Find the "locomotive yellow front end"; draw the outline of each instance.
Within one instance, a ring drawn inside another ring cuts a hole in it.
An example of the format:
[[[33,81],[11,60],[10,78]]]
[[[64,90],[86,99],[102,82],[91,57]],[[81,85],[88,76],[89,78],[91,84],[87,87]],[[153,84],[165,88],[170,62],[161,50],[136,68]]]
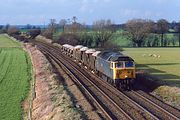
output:
[[[122,80],[129,79],[135,79],[135,65],[133,61],[119,61],[121,62],[117,62],[115,63],[114,74],[114,79],[118,79]]]
[[[130,60],[128,61],[118,61],[113,63],[114,65],[114,71],[113,69],[114,73],[113,74],[115,82],[117,86],[122,88],[126,88],[130,89],[136,77],[135,70],[135,65],[134,61]]]

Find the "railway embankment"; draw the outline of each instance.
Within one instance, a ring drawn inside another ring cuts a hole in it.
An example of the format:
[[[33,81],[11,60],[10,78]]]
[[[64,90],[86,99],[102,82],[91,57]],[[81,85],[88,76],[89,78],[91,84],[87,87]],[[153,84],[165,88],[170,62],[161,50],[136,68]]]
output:
[[[137,82],[138,86],[138,90],[139,88],[141,91],[141,87],[145,87],[142,89],[148,92],[146,93],[150,93],[151,95],[155,96],[161,100],[165,101],[165,102],[174,106],[178,108],[179,108],[180,105],[179,104],[180,102],[179,101],[180,99],[179,92],[180,94],[179,89],[178,87],[174,87],[168,86],[161,81],[162,80],[157,80],[157,78],[152,76],[151,75],[146,73],[144,73],[140,74],[142,73],[138,74]],[[45,41],[41,39],[37,40],[40,41],[38,40],[43,41]],[[66,78],[66,76],[63,77]],[[71,86],[71,84],[68,85]],[[74,94],[75,96],[75,91]],[[73,93],[72,91],[71,93]],[[80,98],[79,96],[78,98]]]
[[[144,90],[148,92],[159,99],[179,109],[180,109],[180,88],[178,87],[169,85],[164,82],[156,77],[153,76],[148,73],[144,72],[138,72],[137,77],[137,84],[141,84],[145,86],[146,87],[142,88]]]
[[[142,71],[138,73],[144,73],[142,74],[138,74],[140,75],[138,79],[137,80],[139,84],[142,84],[149,89],[149,92],[157,97],[162,100],[170,104],[179,108],[180,100],[180,73],[179,69],[180,65],[180,56],[178,56],[180,53],[180,48],[178,47],[162,47],[157,48],[149,47],[150,48],[146,47],[142,48],[124,48],[124,49],[123,53],[128,55],[132,57],[136,62],[136,69]]]
[[[75,96],[70,92],[74,91],[74,94],[78,92],[77,89],[73,88],[74,86],[69,84],[65,86],[63,82],[64,80],[65,79],[61,76],[57,76],[56,72],[53,69],[50,63],[49,62],[41,52],[31,45],[26,43],[25,47],[31,56],[32,61],[34,70],[34,84],[32,83],[31,91],[30,93],[31,98],[28,105],[27,103],[24,107],[26,111],[25,112],[29,114],[29,119],[37,120],[44,119],[48,120],[55,119],[55,120],[60,119],[79,119],[86,118],[86,116],[83,111],[80,105],[77,104],[77,102],[75,102],[71,99]],[[76,100],[82,100],[83,102],[83,96],[80,96],[80,92],[79,95],[79,99]],[[84,105],[86,102],[85,100]]]

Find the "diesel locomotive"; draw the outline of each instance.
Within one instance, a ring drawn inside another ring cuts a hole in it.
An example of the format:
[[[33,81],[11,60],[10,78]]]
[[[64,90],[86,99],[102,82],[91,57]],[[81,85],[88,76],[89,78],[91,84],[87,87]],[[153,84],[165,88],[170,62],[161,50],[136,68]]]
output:
[[[107,81],[111,84],[118,88],[129,89],[130,89],[136,77],[135,70],[135,64],[134,60],[130,57],[122,54],[122,53],[110,51],[97,51],[94,49],[90,49],[81,45],[73,46],[65,44],[66,45],[62,45],[61,48],[62,52],[67,55],[72,59],[73,59],[80,64],[85,66],[88,70],[90,70],[95,74],[96,74],[102,78],[102,79]]]

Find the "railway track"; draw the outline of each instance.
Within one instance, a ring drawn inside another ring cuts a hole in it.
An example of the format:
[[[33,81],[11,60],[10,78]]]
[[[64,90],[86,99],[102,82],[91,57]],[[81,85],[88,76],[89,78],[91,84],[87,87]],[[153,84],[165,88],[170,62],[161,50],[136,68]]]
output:
[[[150,100],[147,102],[147,100],[142,100],[146,97],[140,97],[137,93],[132,91],[124,93],[115,89],[110,85],[103,81],[98,79],[97,76],[91,75],[91,73],[86,74],[88,71],[75,63],[69,60],[69,57],[62,55],[59,50],[55,47],[44,44],[41,46],[41,50],[48,56],[51,56],[51,59],[54,59],[57,63],[61,61],[61,66],[63,66],[62,62],[63,63],[66,63],[66,71],[72,72],[74,76],[73,78],[74,80],[76,76],[76,80],[83,79],[80,81],[78,81],[82,84],[79,86],[85,86],[84,90],[87,86],[89,86],[87,91],[89,90],[92,95],[91,96],[94,100],[96,99],[97,104],[101,109],[104,113],[108,119],[174,119],[178,119],[178,117],[177,117],[171,113],[169,113],[166,109],[166,113],[165,111],[160,111],[160,108],[154,105],[153,106],[149,106],[146,104],[153,104],[153,101],[149,102]],[[64,60],[59,56],[63,56],[66,60]],[[96,88],[91,89],[93,88],[91,87],[96,86]],[[98,102],[102,102],[99,105],[98,105]],[[83,77],[81,78],[77,77],[79,76]],[[104,95],[104,98],[102,98],[102,95]],[[85,83],[85,78],[86,80],[86,86]],[[74,68],[72,69],[70,71],[70,68]],[[145,104],[141,104],[141,102],[143,103]],[[71,64],[67,63],[70,62]],[[109,101],[109,103],[106,102]],[[67,66],[72,66],[70,67]],[[72,71],[77,71],[75,72]]]
[[[123,111],[116,103],[115,104],[111,98],[110,98],[105,94],[94,84],[87,78],[83,75],[82,74],[81,78],[77,76],[78,72],[77,74],[78,69],[76,72],[68,67],[66,66],[71,66],[67,63],[66,65],[62,64],[62,62],[66,62],[65,61],[56,57],[46,50],[42,48],[41,49],[41,50],[44,54],[49,56],[48,58],[55,62],[64,68],[68,74],[72,74],[69,76],[80,86],[96,104],[106,117],[105,118],[110,120],[119,119],[129,120],[133,120],[130,116]],[[85,81],[89,83],[85,85],[80,79],[87,80]],[[72,65],[71,68],[73,68]],[[74,69],[76,69],[75,67]],[[114,114],[115,113],[117,114]]]
[[[149,111],[153,112],[154,114],[155,115],[159,117],[161,119],[166,120],[164,119],[171,120],[178,120],[179,118],[180,112],[177,111],[173,109],[170,110],[173,110],[169,112],[167,109],[161,106],[152,100],[155,100],[153,99],[154,98],[150,99],[147,97],[148,95],[141,91],[142,92],[138,92],[131,90],[133,91],[125,91],[124,93],[132,99],[136,101],[139,104],[145,108]],[[171,112],[174,111],[174,113]],[[143,95],[144,94],[146,95]]]
[[[164,102],[160,100],[157,98],[156,98],[150,94],[148,94],[143,91],[139,90],[140,91],[136,91],[137,93],[151,101],[157,105],[158,105],[167,111],[170,111],[168,112],[174,115],[179,118],[180,118],[180,110],[178,110],[178,109],[167,104],[164,104]]]

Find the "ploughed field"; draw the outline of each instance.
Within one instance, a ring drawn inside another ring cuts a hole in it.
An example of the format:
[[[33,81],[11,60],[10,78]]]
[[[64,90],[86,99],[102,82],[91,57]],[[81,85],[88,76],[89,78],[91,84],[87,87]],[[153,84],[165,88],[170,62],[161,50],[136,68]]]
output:
[[[0,120],[17,120],[22,119],[22,114],[21,103],[27,95],[29,87],[29,81],[31,77],[31,63],[29,58],[26,52],[21,48],[20,47],[20,43],[13,41],[6,36],[4,35],[0,35]],[[20,48],[15,48],[18,47]]]
[[[124,54],[126,54],[130,56],[136,61],[136,65],[138,70],[142,70],[149,73],[154,76],[158,78],[164,83],[168,84],[169,85],[180,87],[180,48],[124,48]]]

